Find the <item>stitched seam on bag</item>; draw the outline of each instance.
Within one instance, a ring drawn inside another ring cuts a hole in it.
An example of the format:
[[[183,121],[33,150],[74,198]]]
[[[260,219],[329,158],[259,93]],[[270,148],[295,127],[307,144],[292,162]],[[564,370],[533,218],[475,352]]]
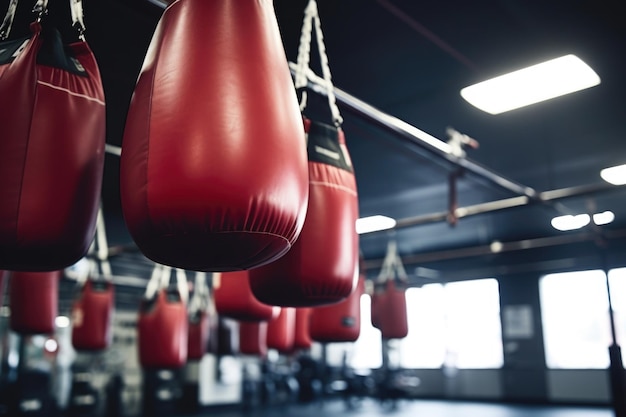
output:
[[[37,83],[44,86],[61,91],[65,92],[73,96],[79,97],[88,100],[93,101],[104,106],[105,104],[104,102],[96,98],[86,95],[74,92],[66,88],[60,87],[37,79]]]
[[[331,183],[330,182],[314,181],[310,181],[310,185],[317,185],[324,186],[337,189],[341,191],[343,191],[351,195],[356,196],[357,196],[357,192],[345,186],[340,185]]]

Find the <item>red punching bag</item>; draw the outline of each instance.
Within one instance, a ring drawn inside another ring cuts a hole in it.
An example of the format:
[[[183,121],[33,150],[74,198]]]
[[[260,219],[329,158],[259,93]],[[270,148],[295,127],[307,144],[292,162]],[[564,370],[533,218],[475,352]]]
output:
[[[76,262],[86,253],[93,238],[103,173],[105,138],[105,100],[98,67],[93,54],[85,40],[64,46],[57,30],[48,26],[44,17],[41,23],[30,24],[32,33],[29,38],[0,42],[0,158],[0,267],[11,270],[46,271],[64,268]]]
[[[294,349],[310,349],[312,346],[312,340],[310,336],[309,325],[310,317],[312,308],[301,307],[303,308],[296,308],[296,321],[295,328]]]
[[[298,57],[298,70],[296,74],[296,87],[303,86],[298,82],[308,66],[310,46],[305,40],[311,38],[312,22],[315,18],[318,36],[317,40],[326,84],[329,88],[328,97],[334,126],[305,119],[305,130],[307,134],[307,143],[309,178],[309,197],[307,215],[302,232],[294,246],[285,256],[270,264],[250,271],[250,278],[253,292],[260,301],[268,304],[284,306],[315,306],[334,303],[348,296],[355,288],[358,276],[358,237],[355,226],[358,215],[358,199],[354,172],[341,127],[342,120],[335,102],[327,59],[321,35],[316,3],[312,0],[306,10]],[[301,111],[306,106],[302,100]]]
[[[188,353],[187,360],[200,360],[204,355],[207,352],[210,334],[210,317],[207,311],[197,311],[189,315],[188,332]]]
[[[138,324],[138,348],[139,362],[143,368],[180,368],[186,363],[187,357],[188,330],[187,311],[183,295],[180,290],[181,286],[175,287],[166,287],[169,280],[169,268],[162,269],[157,265],[150,282],[145,296],[140,305]]]
[[[131,102],[124,135],[120,171],[122,208],[128,228],[136,244],[147,257],[160,263],[198,271],[228,271],[248,269],[270,262],[286,253],[300,233],[306,212],[308,194],[305,140],[298,105],[271,0],[179,0],[172,3],[163,14],[151,42]]]
[[[249,271],[235,271],[237,272],[219,273],[213,274],[213,281],[214,297],[216,310],[221,316],[243,321],[267,321],[277,316],[280,311],[280,307],[264,304],[257,300],[250,289],[250,284],[248,279]]]
[[[380,330],[382,335],[383,339],[393,339],[406,337],[408,333],[408,321],[405,291],[397,287],[394,281],[390,279],[385,283],[385,287],[383,291],[375,291],[372,297],[372,325]]]
[[[84,284],[77,299],[74,302],[72,308],[72,345],[77,350],[101,350],[107,348],[110,344],[112,340],[112,323],[114,308],[114,285],[109,281],[88,279]]]
[[[275,349],[282,353],[291,353],[293,350],[295,338],[295,308],[282,308],[277,318],[273,319],[268,322],[267,337],[267,346],[270,348]]]
[[[268,322],[239,322],[239,350],[241,354],[248,355],[253,355],[262,357],[266,356],[268,347],[267,344],[267,334]]]
[[[364,292],[364,278],[360,278],[357,287],[349,297],[338,303],[328,306],[316,307],[312,309],[310,320],[310,335],[313,340],[321,343],[352,342],[357,340],[360,334],[361,323],[360,300]]]
[[[358,236],[354,227],[358,216],[358,205],[355,179],[345,147],[342,131],[330,126],[313,122],[308,129],[309,170],[310,194],[306,220],[301,234],[291,250],[283,257],[267,265],[250,270],[250,284],[255,297],[266,304],[285,306],[313,306],[336,302],[346,297],[353,291],[358,275]]]
[[[10,312],[10,328],[14,331],[21,334],[52,334],[55,329],[55,322],[58,312],[58,289],[61,271],[51,271],[49,272],[12,272],[10,278],[9,300]]]
[[[396,283],[396,278],[401,281],[407,281],[407,275],[399,255],[396,242],[392,240],[388,242],[387,252],[378,277],[378,282],[384,282],[383,290],[375,288],[372,298],[371,309],[372,325],[381,330],[382,337],[385,339],[393,339],[406,337],[408,333],[408,323],[405,292],[404,289],[397,288]]]

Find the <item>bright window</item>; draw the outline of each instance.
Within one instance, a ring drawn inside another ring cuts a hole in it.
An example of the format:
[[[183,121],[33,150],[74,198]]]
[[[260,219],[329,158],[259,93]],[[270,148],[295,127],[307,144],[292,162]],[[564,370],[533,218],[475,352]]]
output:
[[[398,347],[400,358],[400,366],[404,368],[440,368],[444,363],[446,347],[445,318],[444,295],[443,286],[439,284],[429,284],[419,288],[411,288],[406,291],[407,310],[409,331],[407,337],[401,340]]]
[[[622,348],[622,359],[626,364],[626,279],[626,268],[619,268],[608,271],[609,280],[611,292],[611,300],[614,313],[617,341]]]
[[[447,340],[446,365],[458,368],[500,368],[503,364],[503,351],[501,330],[499,288],[497,279],[482,279],[480,280],[464,281],[446,284],[445,289],[445,299]]]
[[[349,363],[352,368],[357,369],[374,369],[382,367],[382,345],[381,332],[371,325],[371,297],[366,294],[361,296],[360,302],[361,308],[361,329],[359,337],[352,347],[351,354],[349,358]]]
[[[432,284],[410,289],[406,291],[409,329],[409,335],[399,342],[400,365],[405,368],[438,368],[444,365],[456,368],[500,368],[503,364],[503,353],[501,333],[499,291],[497,279],[482,279],[451,283],[444,285]]]
[[[539,281],[541,310],[546,360],[547,368],[558,369],[599,369],[608,368],[609,362],[608,347],[611,341],[608,311],[608,301],[605,272],[598,270],[590,270],[546,275]],[[623,281],[619,284],[624,288],[623,272],[616,274],[615,281]],[[615,286],[612,292],[619,299]]]

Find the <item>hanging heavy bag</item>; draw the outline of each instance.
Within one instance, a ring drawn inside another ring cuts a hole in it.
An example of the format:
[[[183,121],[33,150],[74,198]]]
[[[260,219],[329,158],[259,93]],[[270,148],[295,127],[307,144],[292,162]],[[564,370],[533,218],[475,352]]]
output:
[[[170,268],[156,265],[140,306],[138,322],[138,350],[139,362],[143,368],[180,368],[187,362],[188,327],[186,301],[186,279],[183,271],[177,269],[176,274],[178,283],[177,287],[169,286]]]
[[[268,322],[267,333],[267,344],[268,348],[275,349],[280,353],[291,354],[293,351],[295,336],[295,308],[282,308],[278,316]]]
[[[80,291],[72,306],[72,346],[79,351],[90,351],[106,349],[112,343],[112,324],[115,306],[115,293],[114,286],[111,280],[112,273],[108,259],[108,246],[102,210],[99,210],[96,225],[96,237],[92,245],[91,255],[98,258],[89,262],[91,267],[86,279],[82,280]]]
[[[62,271],[34,272],[17,271],[10,274],[9,288],[10,328],[15,332],[26,335],[35,334],[53,334],[55,329],[55,320],[58,314],[58,304],[59,294],[58,289]]]
[[[383,339],[399,339],[408,336],[408,322],[405,290],[398,287],[394,281],[390,279],[385,283],[383,291],[376,291],[373,296],[372,309],[372,325],[380,330]]]
[[[401,282],[407,280],[407,276],[400,257],[397,251],[397,245],[395,241],[390,241],[388,244],[387,252],[377,280],[379,284],[372,295],[371,312],[371,317],[372,325],[380,330],[383,339],[395,339],[407,337],[408,332],[408,321],[405,290],[397,287],[396,279]]]
[[[270,262],[285,254],[299,235],[304,221],[308,196],[306,151],[300,114],[271,0],[178,0],[170,4],[161,17],[151,42],[130,104],[123,141],[120,172],[121,200],[125,221],[136,244],[147,257],[159,263],[197,271],[228,271],[248,269]]]
[[[105,138],[105,106],[103,89],[97,64],[91,51],[83,36],[81,1],[71,0],[74,24],[79,30],[81,40],[66,46],[57,30],[47,25],[45,19],[45,1],[39,0],[36,5],[40,19],[31,24],[32,35],[28,38],[0,41],[0,153],[0,264],[1,269],[35,271],[62,269],[74,263],[84,256],[94,235],[97,211],[103,173]],[[8,29],[0,29],[6,36]]]
[[[268,348],[267,343],[267,334],[268,322],[239,322],[239,352],[244,355],[251,355],[261,357],[266,357]]]
[[[188,360],[201,360],[208,349],[210,333],[210,315],[208,310],[209,304],[209,296],[208,287],[206,283],[206,274],[198,272],[195,277],[193,295],[190,300],[188,310]]]
[[[111,282],[103,279],[98,280],[88,279],[84,284],[77,299],[73,302],[72,311],[72,344],[75,349],[79,351],[88,350],[89,351],[106,349],[112,343],[112,323],[114,308],[114,287]]]
[[[300,308],[296,308],[295,333],[294,342],[294,348],[306,350],[312,348],[312,340],[310,336],[309,325],[310,327],[310,316],[313,308],[302,307]]]
[[[360,334],[361,324],[360,299],[364,292],[364,278],[360,277],[357,287],[351,295],[341,302],[331,305],[312,308],[309,325],[309,332],[312,340],[323,343],[353,342],[357,340]]]
[[[308,68],[308,54],[313,21],[315,22],[318,43],[334,125],[330,125],[305,119],[305,130],[307,134],[307,142],[309,177],[309,198],[307,215],[302,232],[291,250],[283,257],[267,265],[250,271],[250,281],[253,293],[263,303],[282,306],[313,306],[334,303],[348,296],[355,288],[358,276],[358,237],[355,226],[358,215],[358,202],[355,176],[341,127],[342,119],[335,102],[327,59],[324,49],[319,18],[315,1],[311,1],[307,7],[302,32],[296,77],[296,88],[302,87],[298,82],[299,78]],[[306,106],[304,94],[301,110]]]
[[[250,271],[235,271],[237,272],[219,273],[213,275],[213,290],[216,311],[220,316],[230,318],[241,321],[266,321],[276,317],[280,311],[280,307],[264,304],[257,300],[251,290],[248,278]]]

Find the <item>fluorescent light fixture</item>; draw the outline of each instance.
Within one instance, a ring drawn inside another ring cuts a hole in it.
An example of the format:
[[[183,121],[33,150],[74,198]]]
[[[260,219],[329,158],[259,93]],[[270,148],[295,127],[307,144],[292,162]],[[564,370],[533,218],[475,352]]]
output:
[[[362,234],[385,230],[395,227],[396,223],[395,219],[386,216],[378,215],[368,217],[360,218],[356,220],[356,230],[358,234]]]
[[[589,224],[591,220],[589,214],[581,214],[577,215],[569,215],[559,216],[552,219],[551,223],[554,228],[561,231],[566,231],[579,229]]]
[[[605,225],[610,223],[614,221],[615,217],[614,213],[610,211],[605,211],[601,213],[597,213],[593,215],[593,222],[597,225]]]
[[[579,58],[571,54],[499,76],[462,89],[461,96],[472,105],[484,111],[494,115],[584,89],[600,84],[600,78],[590,67]]]
[[[602,179],[614,185],[622,185],[626,184],[626,164],[620,165],[608,168],[603,169],[600,173]]]

